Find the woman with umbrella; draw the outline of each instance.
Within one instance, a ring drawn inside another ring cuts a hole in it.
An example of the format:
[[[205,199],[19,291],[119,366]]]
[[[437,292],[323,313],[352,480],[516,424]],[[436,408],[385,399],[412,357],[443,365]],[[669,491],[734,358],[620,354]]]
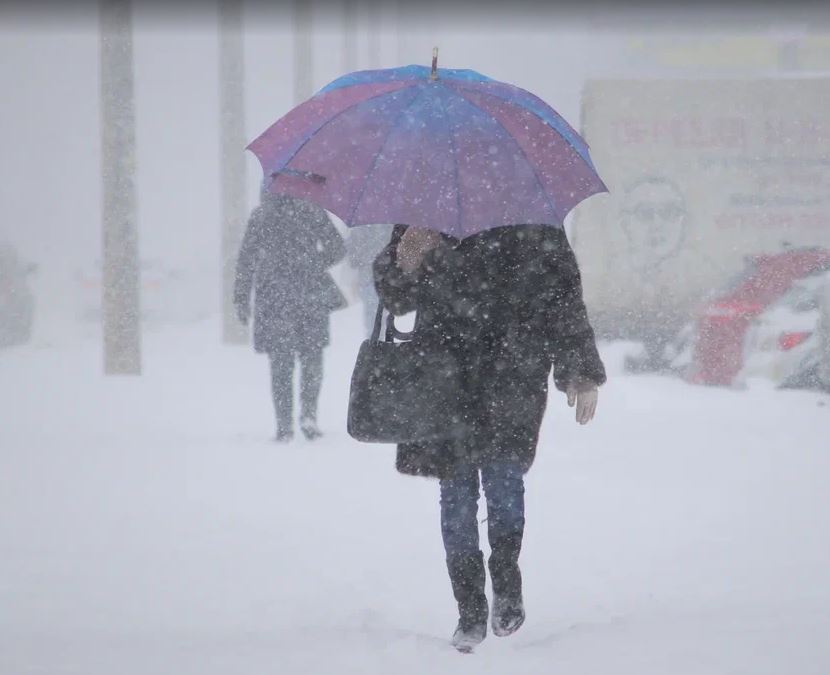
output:
[[[577,421],[585,425],[594,415],[598,387],[606,378],[581,296],[580,277],[576,261],[562,229],[536,225],[498,227],[460,241],[432,230],[399,227],[375,264],[376,286],[385,306],[395,315],[416,311],[419,341],[453,351],[462,367],[464,393],[473,427],[461,442],[403,444],[398,451],[398,469],[405,473],[440,478],[442,532],[449,575],[459,610],[459,623],[452,640],[458,648],[469,648],[485,638],[488,615],[484,562],[479,546],[477,511],[480,476],[487,503],[488,540],[492,551],[488,561],[493,593],[492,630],[497,636],[508,636],[520,627],[525,617],[518,561],[525,523],[523,477],[533,463],[540,425],[546,407],[548,380],[553,365],[555,386],[567,393],[569,405],[577,405]]]
[[[556,387],[565,392],[580,424],[591,421],[605,375],[583,300],[578,266],[562,227],[565,215],[580,201],[605,189],[590,160],[586,144],[553,109],[528,92],[468,70],[437,69],[435,54],[432,70],[418,66],[355,73],[340,78],[283,118],[250,145],[272,181],[271,190],[307,197],[339,215],[348,226],[383,222],[401,223],[374,263],[375,286],[384,306],[395,316],[416,310],[415,334],[424,350],[443,350],[454,355],[461,368],[460,391],[469,427],[462,439],[399,444],[396,468],[404,473],[440,479],[441,527],[452,589],[459,608],[459,621],[451,642],[461,651],[469,651],[486,636],[488,617],[495,635],[508,636],[522,625],[525,615],[518,561],[525,523],[523,477],[533,463],[552,368]],[[480,480],[487,500],[490,557],[488,561],[493,593],[492,616],[485,592],[485,570],[476,517]]]

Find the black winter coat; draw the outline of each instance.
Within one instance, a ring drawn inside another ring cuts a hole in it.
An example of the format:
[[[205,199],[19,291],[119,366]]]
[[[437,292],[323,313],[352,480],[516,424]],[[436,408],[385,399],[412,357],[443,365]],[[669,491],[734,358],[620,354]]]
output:
[[[572,380],[602,384],[606,378],[582,297],[581,279],[576,259],[562,228],[537,225],[519,225],[489,230],[459,242],[445,236],[442,245],[427,254],[419,270],[408,276],[396,264],[397,244],[407,227],[397,226],[387,247],[378,256],[374,265],[375,284],[380,298],[393,315],[402,315],[417,309],[415,329],[419,339],[436,349],[450,349],[462,365],[464,397],[473,431],[463,442],[399,444],[396,467],[403,473],[439,477],[450,476],[458,463],[510,458],[518,460],[525,472],[532,465],[547,398],[548,378],[553,364],[555,386],[563,392]]]
[[[321,348],[329,343],[329,313],[346,305],[345,299],[327,270],[345,257],[345,246],[342,238],[323,209],[309,202],[267,193],[262,202],[251,214],[238,257],[234,295],[235,303],[247,306],[253,289],[254,295],[254,346],[257,352],[280,352]]]

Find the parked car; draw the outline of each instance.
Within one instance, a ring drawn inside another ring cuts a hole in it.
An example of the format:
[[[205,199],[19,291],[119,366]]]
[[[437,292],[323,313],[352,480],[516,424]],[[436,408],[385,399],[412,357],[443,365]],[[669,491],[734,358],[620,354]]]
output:
[[[670,367],[679,372],[689,381],[702,384],[732,385],[745,365],[745,358],[749,355],[753,361],[751,367],[761,368],[770,344],[778,345],[777,351],[786,352],[796,348],[805,340],[802,322],[816,319],[803,316],[785,301],[780,307],[775,304],[797,286],[788,302],[795,303],[810,283],[802,288],[799,282],[830,269],[830,250],[811,247],[789,249],[780,253],[752,256],[747,259],[745,267],[734,279],[705,302],[695,317],[666,349],[665,358]],[[751,327],[750,343],[764,347],[760,351],[746,344]]]
[[[803,355],[791,372],[787,373],[778,386],[784,388],[817,390],[830,393],[830,272],[821,276],[821,285],[815,290],[813,299],[815,308],[812,312],[817,312],[818,320],[809,335],[805,337],[799,345]]]
[[[793,381],[803,370],[808,360],[819,352],[820,303],[825,288],[830,282],[830,271],[825,271],[797,280],[787,292],[754,319],[750,325],[745,338],[743,365],[735,379],[735,383],[742,384],[753,377],[763,377],[778,385]]]
[[[33,264],[22,262],[13,246],[7,242],[0,242],[0,348],[27,343],[31,337],[35,304],[34,295],[29,284],[29,278],[36,268]]]

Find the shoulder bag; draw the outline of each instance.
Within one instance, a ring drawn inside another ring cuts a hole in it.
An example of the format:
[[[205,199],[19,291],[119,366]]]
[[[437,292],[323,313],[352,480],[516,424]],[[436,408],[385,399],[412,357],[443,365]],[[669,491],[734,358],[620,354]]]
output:
[[[396,330],[393,316],[388,314],[384,340],[379,340],[384,307],[379,302],[372,335],[361,345],[351,379],[347,426],[349,435],[359,441],[375,443],[410,443],[458,439],[466,434],[468,427],[465,421],[460,365],[450,351],[433,344],[421,343],[416,332],[403,333]]]

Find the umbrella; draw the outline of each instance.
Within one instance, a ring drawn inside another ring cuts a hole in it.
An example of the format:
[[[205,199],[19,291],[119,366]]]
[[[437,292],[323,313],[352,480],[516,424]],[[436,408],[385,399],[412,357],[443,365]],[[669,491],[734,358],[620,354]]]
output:
[[[569,210],[587,197],[606,190],[589,157],[587,144],[553,109],[536,96],[516,86],[493,80],[472,70],[437,68],[437,56],[434,52],[432,69],[418,65],[355,72],[338,78],[273,124],[248,146],[262,164],[266,185],[270,191],[312,201],[338,216],[349,226],[377,223],[401,223],[436,230],[460,239],[490,228],[514,224],[561,224]]]

